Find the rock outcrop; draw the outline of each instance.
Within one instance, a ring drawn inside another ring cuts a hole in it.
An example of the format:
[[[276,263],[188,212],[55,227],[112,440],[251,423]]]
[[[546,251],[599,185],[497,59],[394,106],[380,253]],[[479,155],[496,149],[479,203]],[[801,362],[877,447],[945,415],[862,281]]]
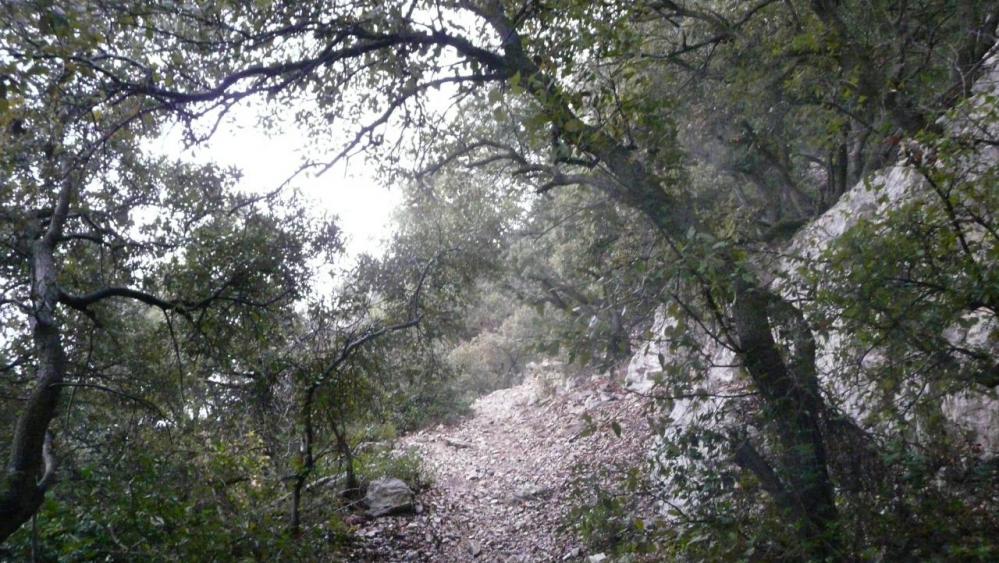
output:
[[[900,162],[860,182],[831,208],[796,234],[792,240],[776,254],[782,258],[761,266],[761,277],[771,280],[772,288],[792,300],[803,291],[798,269],[803,264],[813,264],[831,244],[864,219],[875,218],[910,201],[929,196],[927,183],[910,160],[903,158]],[[747,390],[731,353],[697,327],[679,327],[694,335],[703,367],[697,393],[706,396],[722,395],[727,398],[677,398],[668,414],[671,425],[665,430],[667,439],[708,418],[717,426],[738,425],[739,401],[732,398]],[[999,456],[999,402],[994,391],[979,385],[942,397],[941,410],[948,422],[971,442],[971,449],[984,457]],[[628,367],[626,381],[629,388],[644,394],[670,395],[670,391],[656,385],[665,380],[664,371],[685,351],[675,342],[679,319],[661,306],[656,313],[652,340],[639,347]],[[870,406],[864,398],[873,381],[847,386],[835,376],[843,371],[844,355],[836,353],[851,344],[847,335],[833,331],[818,342],[817,365],[821,383],[829,396],[837,398],[837,407],[860,423],[868,418]],[[943,335],[955,346],[982,352],[995,358],[999,352],[999,320],[984,310],[968,311],[966,320]],[[993,53],[986,64],[987,70],[974,87],[975,95],[964,106],[964,112],[941,124],[946,130],[958,133],[980,126],[975,112],[984,112],[985,96],[994,97],[999,91],[999,53]],[[949,163],[968,179],[999,163],[999,147],[983,142],[971,155],[956,163]],[[864,361],[871,362],[883,361],[874,350]],[[996,136],[999,132],[994,124],[987,133]]]

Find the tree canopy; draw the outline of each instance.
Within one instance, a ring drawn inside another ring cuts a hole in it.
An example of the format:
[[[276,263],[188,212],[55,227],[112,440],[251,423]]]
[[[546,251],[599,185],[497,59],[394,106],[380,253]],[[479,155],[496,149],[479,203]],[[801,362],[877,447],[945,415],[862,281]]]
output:
[[[996,399],[997,372],[996,95],[991,87],[999,3],[946,0],[625,2],[505,0],[86,2],[23,0],[0,6],[0,233],[0,309],[6,466],[0,491],[0,537],[27,549],[23,526],[42,509],[55,530],[75,530],[61,553],[120,559],[153,555],[159,543],[189,538],[181,557],[307,557],[325,532],[304,505],[318,488],[343,476],[342,497],[357,495],[358,444],[446,416],[469,396],[509,382],[529,358],[558,355],[570,362],[611,370],[644,346],[654,327],[677,353],[659,356],[665,422],[680,396],[700,402],[700,421],[665,433],[655,468],[672,497],[688,499],[663,541],[680,557],[832,560],[995,556],[995,452],[969,445],[946,417],[947,401]],[[238,172],[152,156],[144,146],[169,124],[181,124],[191,145],[207,140],[230,109],[252,99],[285,114],[319,147],[302,162],[301,173],[321,173],[344,159],[365,159],[407,195],[385,254],[346,263],[335,219],[316,215],[290,186],[251,196],[236,189]],[[872,194],[874,215],[852,222],[838,238],[802,248],[802,241],[855,186]],[[132,499],[128,508],[100,517],[84,491]],[[734,394],[709,397],[715,369],[734,366]],[[309,286],[318,261],[339,268],[329,292]],[[155,490],[153,466],[162,466],[167,490]],[[915,194],[882,204],[903,183]],[[184,489],[193,475],[209,476],[199,488]]]

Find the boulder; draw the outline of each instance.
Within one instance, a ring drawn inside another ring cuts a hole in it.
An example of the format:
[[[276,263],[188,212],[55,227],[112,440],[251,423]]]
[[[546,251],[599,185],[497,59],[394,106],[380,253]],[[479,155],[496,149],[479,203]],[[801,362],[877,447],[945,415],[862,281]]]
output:
[[[372,517],[378,517],[405,512],[411,512],[414,508],[414,493],[406,483],[401,480],[393,478],[382,478],[371,482],[368,487],[365,502],[368,508],[367,514]]]
[[[652,394],[666,366],[699,366],[701,377],[693,391],[708,398],[674,399],[665,419],[671,421],[661,436],[666,442],[681,439],[688,429],[700,429],[706,424],[721,435],[732,429],[754,435],[742,414],[756,408],[749,399],[737,398],[750,390],[731,350],[694,323],[680,324],[676,314],[661,305],[656,311],[651,340],[641,344],[629,363],[625,380],[628,388],[638,393]],[[793,302],[805,299],[821,287],[823,276],[802,277],[800,267],[821,268],[820,255],[862,220],[884,216],[889,210],[926,197],[934,197],[920,171],[904,160],[860,181],[828,210],[794,235],[773,261],[759,265],[758,278],[769,281],[772,290]],[[821,387],[836,400],[835,407],[865,429],[883,419],[877,410],[881,404],[868,398],[878,392],[878,380],[841,379],[837,374],[848,373],[858,365],[856,350],[861,350],[864,367],[888,360],[880,350],[857,346],[850,335],[831,329],[816,342],[816,365]],[[970,446],[969,451],[984,459],[999,456],[999,401],[994,390],[973,386],[941,398],[940,411],[946,424]],[[954,348],[985,356],[995,358],[999,318],[982,309],[969,312],[962,321],[942,334]],[[684,473],[717,474],[724,459],[712,445],[703,442],[697,457],[665,456],[660,463],[681,467]],[[999,147],[984,146],[958,166],[966,177],[974,177],[980,169],[988,169],[999,159]],[[999,53],[990,57],[984,77],[977,82],[974,91],[988,95],[999,94]],[[899,406],[913,401],[913,395],[926,392],[923,384],[898,390]],[[975,119],[942,123],[949,130],[975,127]],[[682,508],[683,499],[674,496],[668,503]],[[696,342],[694,355],[684,346],[690,339]],[[667,395],[673,390],[666,388],[660,391]],[[973,99],[968,107],[978,107]]]

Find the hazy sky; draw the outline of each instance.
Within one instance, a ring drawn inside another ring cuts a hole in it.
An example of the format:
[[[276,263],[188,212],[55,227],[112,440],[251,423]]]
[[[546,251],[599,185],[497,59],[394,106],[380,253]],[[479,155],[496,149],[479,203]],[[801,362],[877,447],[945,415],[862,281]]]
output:
[[[290,127],[279,134],[275,132],[268,133],[258,126],[255,111],[247,106],[235,109],[207,144],[184,150],[179,127],[172,128],[151,148],[155,152],[199,163],[213,162],[225,166],[235,166],[244,172],[239,188],[249,192],[267,192],[279,186],[296,170],[302,161],[301,155],[309,148],[309,138]],[[378,184],[362,158],[356,157],[348,163],[341,163],[320,177],[303,172],[290,185],[299,188],[307,198],[315,203],[318,213],[325,211],[337,215],[347,243],[348,254],[354,256],[362,252],[378,254],[382,251],[381,241],[388,235],[392,213],[400,202],[399,190],[390,190]]]
[[[281,112],[265,103],[247,100],[232,109],[226,122],[221,125],[210,142],[191,151],[184,151],[179,130],[171,131],[152,147],[154,151],[203,163],[215,162],[221,165],[233,165],[244,171],[240,188],[252,192],[268,192],[286,180],[298,167],[310,141],[307,135],[296,132],[294,124],[287,124],[283,133],[269,136],[258,125],[258,115],[266,114],[271,119],[282,119],[281,114],[290,115],[291,111]],[[401,202],[400,190],[379,185],[361,155],[346,163],[341,163],[318,178],[306,173],[299,176],[291,183],[317,204],[318,209],[336,214],[347,245],[347,254],[351,257],[363,252],[379,255],[383,249],[382,240],[389,235],[392,214]],[[428,107],[444,115],[449,110],[457,86],[446,85],[424,101]],[[475,29],[477,19],[469,11],[449,12],[448,21],[460,28]],[[445,49],[441,65],[457,64],[459,58],[455,52]],[[425,16],[429,18],[425,25],[431,26],[440,14],[437,10],[429,12],[418,11],[414,17]],[[313,155],[320,159],[322,154],[331,154],[327,151],[318,151]],[[362,121],[373,118],[376,114],[358,117]],[[331,141],[331,146],[342,143],[345,139]],[[352,135],[354,129],[345,132]]]

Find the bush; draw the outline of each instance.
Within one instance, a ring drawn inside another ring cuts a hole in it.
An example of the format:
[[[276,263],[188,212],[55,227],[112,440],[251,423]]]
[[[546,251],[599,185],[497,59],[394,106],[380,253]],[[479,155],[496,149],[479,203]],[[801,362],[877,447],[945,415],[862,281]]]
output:
[[[400,479],[409,485],[414,491],[418,492],[427,488],[433,483],[432,479],[426,470],[422,459],[419,454],[412,450],[404,451],[376,451],[358,455],[355,459],[355,468],[358,479],[363,486],[377,479],[386,477]]]
[[[264,475],[265,462],[252,435],[237,445],[196,435],[176,436],[175,449],[154,441],[122,449],[114,463],[67,466],[63,470],[63,480],[44,503],[38,515],[38,561],[192,561],[254,559],[297,559],[323,543],[321,530],[315,528],[300,538],[289,538],[283,505],[274,508],[269,501],[285,490]],[[30,560],[32,538],[31,526],[25,526],[9,539],[0,558],[7,560]],[[183,454],[192,445],[204,446],[204,451],[193,457]]]
[[[591,551],[610,553],[618,556],[657,553],[655,528],[639,516],[639,497],[637,491],[642,480],[640,471],[634,467],[623,482],[615,486],[613,490],[603,487],[597,482],[593,483],[588,490],[580,488],[575,491],[576,504],[571,510],[567,521],[573,522],[580,536]]]
[[[454,348],[449,355],[448,361],[458,374],[457,387],[464,396],[473,397],[517,384],[521,381],[526,363],[536,357],[540,338],[537,333],[540,320],[536,312],[527,306],[516,309],[494,329],[486,329]]]

